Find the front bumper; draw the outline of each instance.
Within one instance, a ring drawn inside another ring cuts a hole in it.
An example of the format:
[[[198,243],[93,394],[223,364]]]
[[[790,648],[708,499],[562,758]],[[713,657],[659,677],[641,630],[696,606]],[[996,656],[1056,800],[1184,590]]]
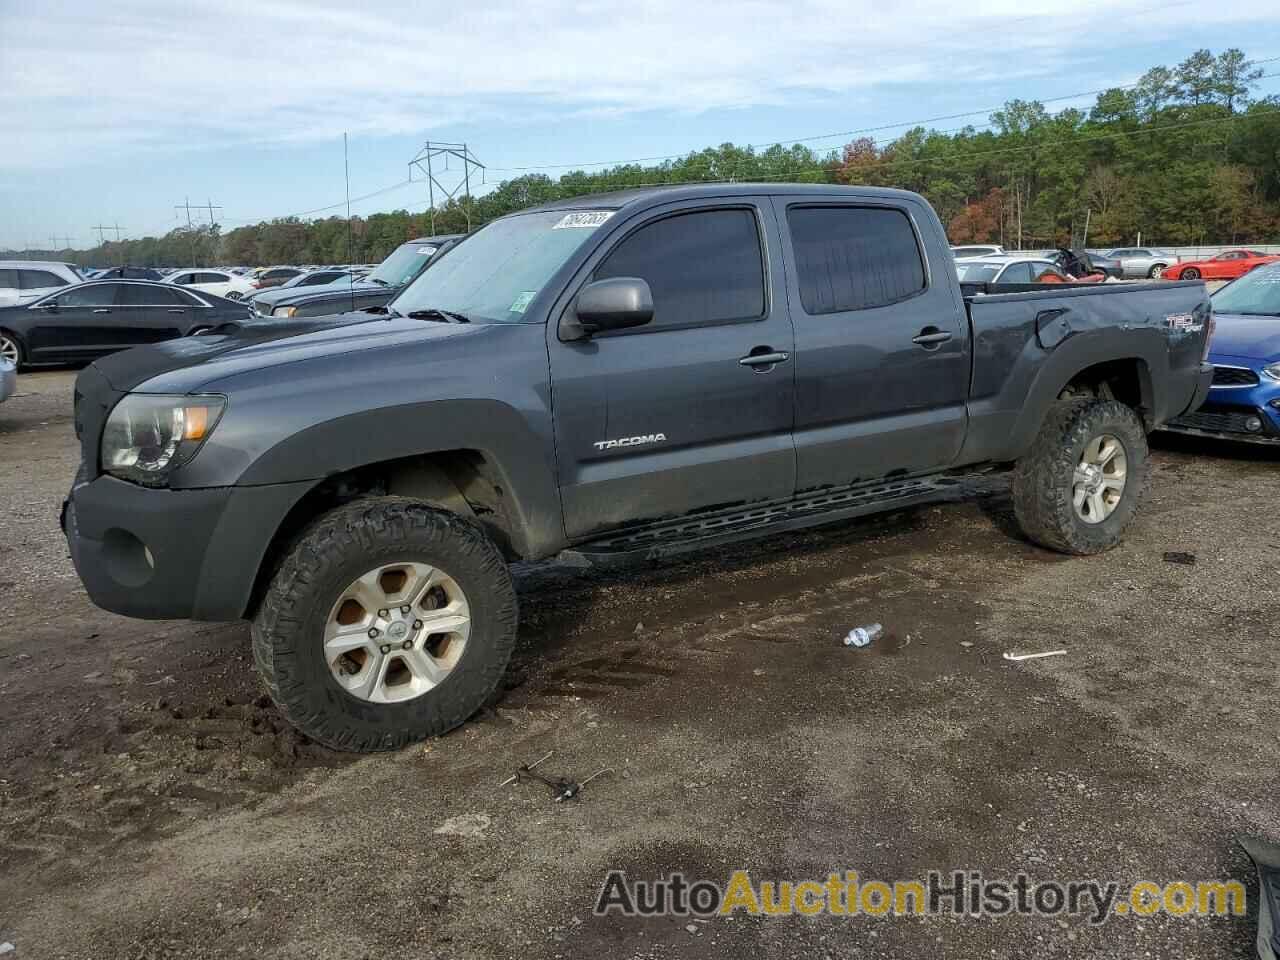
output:
[[[149,489],[104,475],[89,481],[78,478],[62,508],[61,522],[75,567],[93,603],[109,611],[140,619],[186,619],[224,621],[243,618],[248,612],[257,575],[275,533],[289,510],[311,486],[310,482],[249,487],[233,487],[186,490]]]
[[[1205,401],[1191,407],[1183,414],[1168,423],[1165,429],[1180,433],[1272,445],[1280,444],[1280,381],[1273,380],[1259,373],[1258,382],[1250,387],[1215,386],[1208,389]],[[1233,360],[1231,365],[1238,365],[1238,361]]]

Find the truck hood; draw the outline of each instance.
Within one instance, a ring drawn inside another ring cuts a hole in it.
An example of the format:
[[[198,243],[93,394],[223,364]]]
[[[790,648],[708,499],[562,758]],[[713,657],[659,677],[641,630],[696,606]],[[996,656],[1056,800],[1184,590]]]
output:
[[[451,336],[471,330],[471,325],[442,323],[358,312],[320,318],[295,320],[262,320],[223,325],[213,334],[175,339],[115,353],[98,360],[91,365],[116,391],[183,394],[198,391],[207,384],[259,369],[367,349]]]
[[[1211,354],[1268,361],[1280,359],[1280,316],[1266,316],[1215,314],[1215,330],[1210,347]]]
[[[358,293],[379,292],[379,291],[392,292],[398,288],[362,280],[349,283],[345,281],[338,281],[327,284],[286,288],[282,287],[270,288],[254,295],[252,299],[274,306],[285,304],[295,304],[330,298],[339,298],[350,294],[353,289]]]

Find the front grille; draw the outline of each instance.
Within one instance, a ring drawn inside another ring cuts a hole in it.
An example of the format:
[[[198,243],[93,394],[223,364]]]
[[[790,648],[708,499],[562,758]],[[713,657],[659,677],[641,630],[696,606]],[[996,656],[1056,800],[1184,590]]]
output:
[[[1228,366],[1214,366],[1212,386],[1244,387],[1257,385],[1259,381],[1258,375],[1252,369]]]
[[[1276,435],[1269,419],[1263,412],[1246,408],[1238,409],[1203,408],[1193,413],[1186,414],[1172,421],[1170,425],[1176,427],[1182,427],[1216,433],[1237,433],[1255,437]],[[1249,431],[1245,425],[1247,420],[1256,417],[1262,421],[1261,431]]]

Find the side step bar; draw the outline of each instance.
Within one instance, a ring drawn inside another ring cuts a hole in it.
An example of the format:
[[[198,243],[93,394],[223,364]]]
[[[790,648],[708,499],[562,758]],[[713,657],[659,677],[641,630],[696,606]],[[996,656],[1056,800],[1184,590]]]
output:
[[[562,552],[560,558],[573,563],[607,564],[659,559],[761,537],[955,497],[962,480],[958,476],[946,475],[932,477],[857,483],[845,487],[827,488],[792,499],[741,505],[614,532],[602,538],[584,542]]]

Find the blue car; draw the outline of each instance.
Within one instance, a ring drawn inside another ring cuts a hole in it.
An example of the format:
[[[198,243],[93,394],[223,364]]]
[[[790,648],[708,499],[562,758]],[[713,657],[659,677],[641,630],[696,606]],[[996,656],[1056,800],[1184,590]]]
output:
[[[1166,428],[1178,432],[1258,443],[1280,444],[1280,262],[1255,269],[1212,295],[1216,325],[1208,358],[1215,368],[1211,389],[1204,406],[1169,423]]]

